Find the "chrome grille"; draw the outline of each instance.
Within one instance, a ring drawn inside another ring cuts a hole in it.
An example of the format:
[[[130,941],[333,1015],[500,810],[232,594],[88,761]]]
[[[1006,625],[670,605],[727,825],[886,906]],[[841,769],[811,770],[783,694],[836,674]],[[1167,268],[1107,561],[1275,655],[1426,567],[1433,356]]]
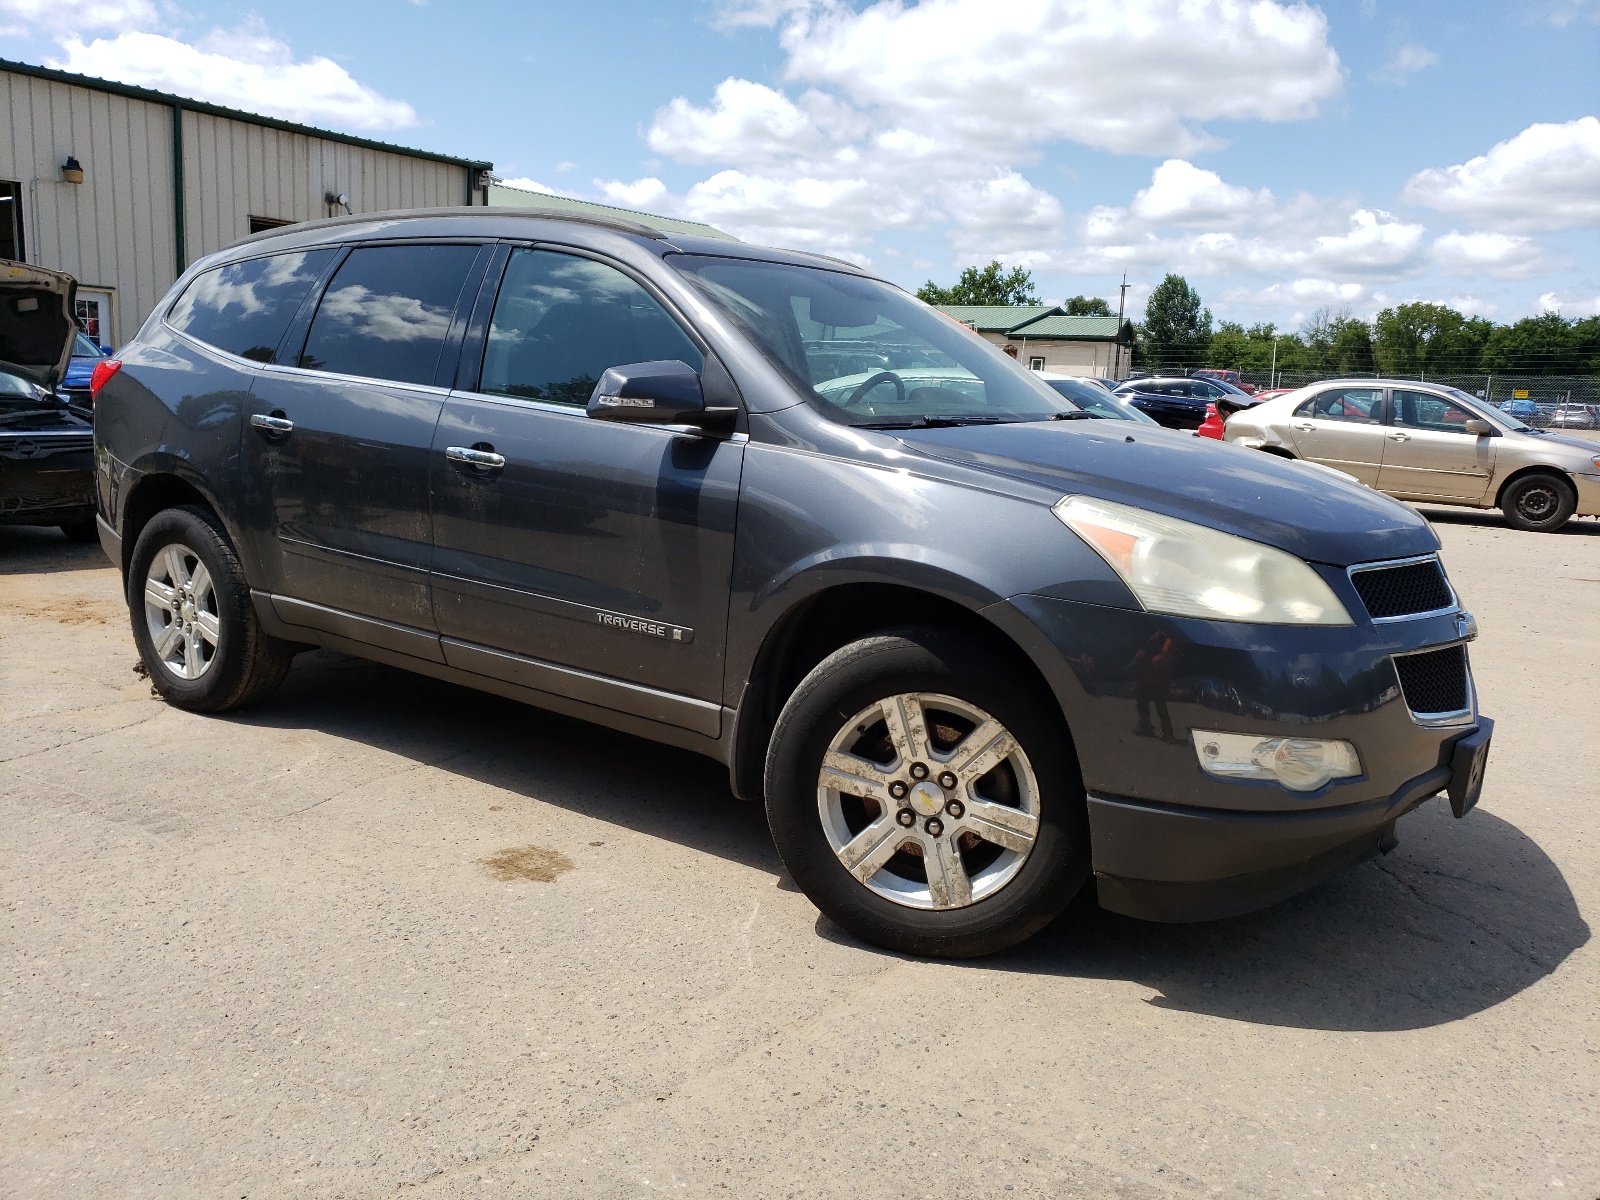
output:
[[[1471,705],[1466,648],[1464,643],[1430,651],[1395,656],[1393,660],[1403,695],[1410,710],[1420,717],[1437,717],[1461,713],[1470,709]]]
[[[1437,557],[1430,556],[1393,564],[1351,568],[1350,580],[1374,621],[1392,620],[1445,610],[1454,606],[1455,598]]]

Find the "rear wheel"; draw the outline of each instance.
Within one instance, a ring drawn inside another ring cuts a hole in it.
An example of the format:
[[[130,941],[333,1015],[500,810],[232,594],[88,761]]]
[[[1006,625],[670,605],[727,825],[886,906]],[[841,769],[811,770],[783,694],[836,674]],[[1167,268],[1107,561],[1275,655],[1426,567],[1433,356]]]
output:
[[[128,594],[134,637],[155,688],[167,702],[192,711],[215,712],[242,707],[256,701],[277,686],[288,671],[295,647],[266,635],[255,615],[242,567],[216,516],[207,509],[188,505],[159,512],[142,530],[131,556]]]
[[[1081,779],[1053,699],[1031,682],[1020,683],[1018,665],[941,630],[911,630],[864,639],[834,653],[807,676],[784,707],[769,747],[766,784],[769,822],[781,857],[798,885],[829,918],[864,940],[899,951],[945,957],[967,957],[997,951],[1022,940],[1050,921],[1068,904],[1088,877],[1088,836]]]
[[[1511,484],[1502,495],[1501,507],[1508,523],[1516,529],[1534,532],[1554,532],[1567,523],[1576,508],[1576,495],[1566,480],[1552,474],[1535,474],[1522,477]]]

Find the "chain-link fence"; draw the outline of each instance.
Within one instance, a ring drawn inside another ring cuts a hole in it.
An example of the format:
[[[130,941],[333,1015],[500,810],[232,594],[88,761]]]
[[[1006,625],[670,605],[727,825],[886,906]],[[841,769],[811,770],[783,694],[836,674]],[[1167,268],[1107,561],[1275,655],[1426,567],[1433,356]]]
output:
[[[1528,400],[1547,411],[1565,403],[1591,405],[1600,404],[1600,376],[1510,375],[1478,374],[1424,373],[1417,375],[1396,374],[1386,378],[1410,379],[1452,387],[1497,405],[1510,400]],[[1274,373],[1241,371],[1242,380],[1262,388],[1298,388],[1330,377],[1322,374],[1281,371]],[[1347,375],[1340,378],[1364,377]]]

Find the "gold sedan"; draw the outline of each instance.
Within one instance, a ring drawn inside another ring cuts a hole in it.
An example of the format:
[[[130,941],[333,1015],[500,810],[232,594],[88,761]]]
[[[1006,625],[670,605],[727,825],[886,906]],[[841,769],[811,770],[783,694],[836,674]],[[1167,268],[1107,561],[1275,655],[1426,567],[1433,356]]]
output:
[[[1401,500],[1502,509],[1510,526],[1527,531],[1554,532],[1575,515],[1600,516],[1600,443],[1530,427],[1478,399],[1451,387],[1400,380],[1351,379],[1322,381],[1228,416],[1223,439],[1245,447],[1331,466]]]

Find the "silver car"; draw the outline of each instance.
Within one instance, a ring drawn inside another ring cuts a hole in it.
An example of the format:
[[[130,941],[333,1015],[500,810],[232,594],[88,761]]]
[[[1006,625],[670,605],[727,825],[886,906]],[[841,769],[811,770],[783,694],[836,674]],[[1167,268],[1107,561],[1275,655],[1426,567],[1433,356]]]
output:
[[[1506,413],[1452,387],[1398,380],[1350,379],[1322,381],[1228,417],[1224,440],[1285,457],[1303,459],[1333,467],[1401,500],[1501,509],[1513,528],[1543,532],[1558,530],[1573,515],[1600,516],[1600,443],[1532,428]]]

